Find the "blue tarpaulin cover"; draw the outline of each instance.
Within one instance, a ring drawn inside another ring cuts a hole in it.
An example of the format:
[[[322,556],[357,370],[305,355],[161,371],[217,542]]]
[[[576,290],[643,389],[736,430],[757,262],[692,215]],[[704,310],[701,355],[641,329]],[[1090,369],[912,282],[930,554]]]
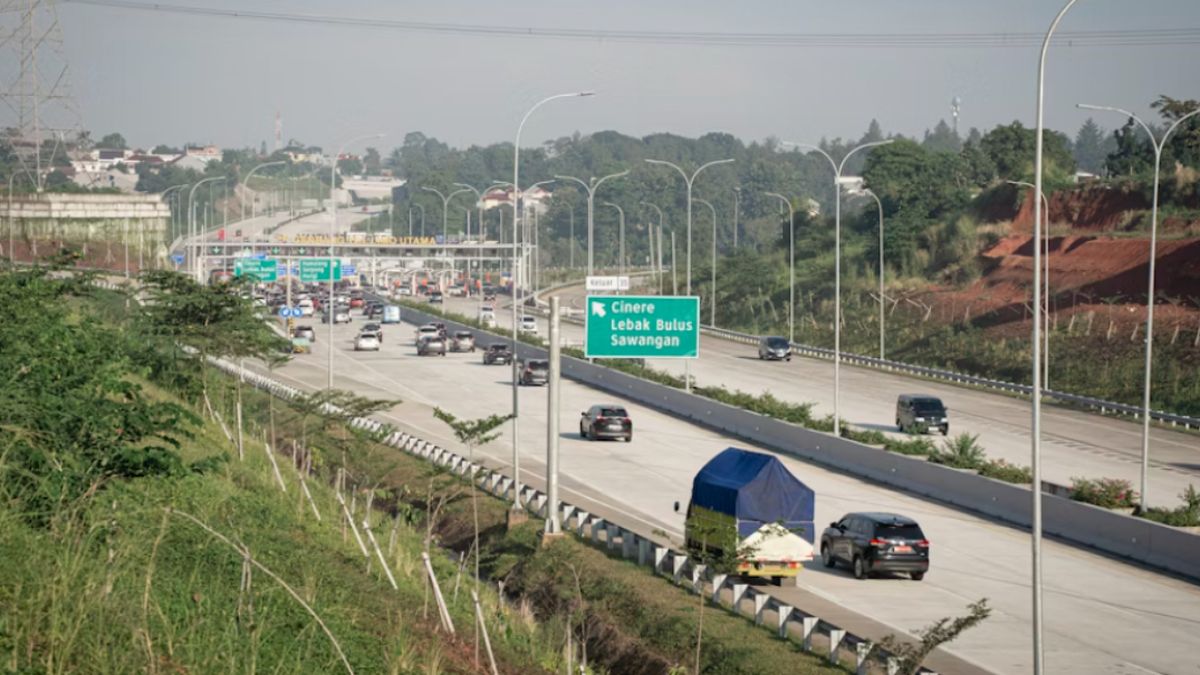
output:
[[[814,491],[801,482],[774,456],[731,447],[712,458],[698,473],[693,482],[691,504],[733,516],[737,522],[739,538],[748,536],[767,523],[778,522],[788,529],[795,530],[811,543],[814,541]]]

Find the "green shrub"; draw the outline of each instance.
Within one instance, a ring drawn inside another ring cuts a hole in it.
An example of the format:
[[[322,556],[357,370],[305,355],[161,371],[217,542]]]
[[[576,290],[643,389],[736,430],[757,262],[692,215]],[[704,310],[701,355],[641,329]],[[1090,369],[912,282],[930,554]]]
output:
[[[1129,508],[1135,505],[1138,495],[1128,480],[1107,478],[1097,479],[1073,478],[1069,497],[1073,500],[1083,502],[1106,508]]]
[[[1171,509],[1159,507],[1152,507],[1137,514],[1141,517],[1167,525],[1178,527],[1200,527],[1200,494],[1192,484],[1179,496],[1185,502],[1182,506]]]
[[[935,450],[929,457],[931,462],[961,469],[980,469],[985,461],[985,451],[978,443],[978,436],[964,433],[950,439],[945,439],[942,449]]]
[[[1020,484],[1032,484],[1032,471],[1030,467],[1011,464],[1002,459],[997,460],[989,460],[980,465],[979,473],[984,476],[1011,483]]]
[[[861,431],[852,429],[848,427],[843,427],[842,436],[851,440],[868,445],[885,446],[889,439],[881,432],[874,430]]]
[[[884,447],[888,451],[906,455],[917,456],[928,456],[935,453],[936,449],[932,441],[928,438],[918,437],[915,436],[907,439],[899,440],[890,438],[885,442]]]

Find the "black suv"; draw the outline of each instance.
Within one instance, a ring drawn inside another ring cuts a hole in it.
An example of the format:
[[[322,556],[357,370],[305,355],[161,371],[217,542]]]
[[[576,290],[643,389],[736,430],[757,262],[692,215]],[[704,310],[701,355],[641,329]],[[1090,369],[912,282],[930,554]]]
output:
[[[581,438],[593,440],[604,438],[623,438],[627,443],[632,441],[632,422],[626,410],[622,406],[610,405],[595,405],[581,413],[580,426],[580,434]]]
[[[825,567],[832,568],[840,561],[851,566],[855,578],[863,579],[877,572],[907,572],[913,580],[921,581],[929,567],[929,543],[917,522],[904,516],[890,513],[869,512],[848,514],[825,530],[821,537],[820,548],[821,559]]]
[[[513,356],[508,344],[499,343],[489,345],[483,353],[483,365],[500,364],[510,364]]]
[[[519,382],[523,385],[532,385],[536,384],[543,385],[548,384],[549,360],[530,360],[517,363],[520,373]]]
[[[947,409],[941,400],[935,396],[916,394],[903,394],[898,397],[896,409],[896,424],[901,432],[916,433],[924,433],[932,429],[939,429],[943,436],[948,435],[949,423]]]

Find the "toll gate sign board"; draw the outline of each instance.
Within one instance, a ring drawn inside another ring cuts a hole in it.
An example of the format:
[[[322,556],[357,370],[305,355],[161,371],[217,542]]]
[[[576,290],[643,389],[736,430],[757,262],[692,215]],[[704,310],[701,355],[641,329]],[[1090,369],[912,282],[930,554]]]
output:
[[[588,358],[697,358],[699,353],[699,297],[627,296],[586,296],[586,333],[585,353]]]

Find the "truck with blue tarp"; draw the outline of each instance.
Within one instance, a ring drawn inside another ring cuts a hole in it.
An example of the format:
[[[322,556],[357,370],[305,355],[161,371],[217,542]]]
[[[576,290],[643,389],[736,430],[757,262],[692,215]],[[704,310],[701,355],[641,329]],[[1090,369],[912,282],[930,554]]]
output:
[[[731,447],[714,456],[695,476],[687,512],[686,535],[688,548],[695,552],[704,552],[707,558],[720,557],[733,560],[737,573],[743,576],[769,578],[778,585],[786,578],[795,578],[804,562],[813,559],[815,492],[796,478],[775,456]]]

